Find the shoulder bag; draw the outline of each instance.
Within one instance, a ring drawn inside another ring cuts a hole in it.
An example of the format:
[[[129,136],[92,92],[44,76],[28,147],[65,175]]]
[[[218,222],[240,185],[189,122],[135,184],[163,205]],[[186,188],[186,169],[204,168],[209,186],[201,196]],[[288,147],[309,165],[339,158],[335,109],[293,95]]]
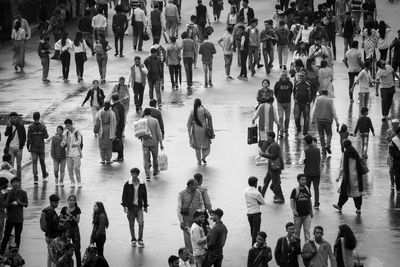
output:
[[[182,206],[181,210],[181,214],[184,216],[185,216],[189,215],[190,211],[189,212],[189,208],[195,196],[196,192],[191,196],[189,203],[190,204],[186,207]],[[182,202],[184,201],[182,200],[184,200],[182,195],[181,194]],[[183,203],[181,204],[183,205]]]
[[[270,160],[270,166],[271,170],[278,171],[278,170],[282,170],[282,166],[283,167],[281,163],[281,151],[279,151],[279,154],[277,158],[273,160]]]
[[[210,139],[214,139],[215,137],[214,131],[212,127],[209,123],[209,119],[206,112],[206,109],[204,109],[205,116],[207,121],[206,124],[206,136]]]

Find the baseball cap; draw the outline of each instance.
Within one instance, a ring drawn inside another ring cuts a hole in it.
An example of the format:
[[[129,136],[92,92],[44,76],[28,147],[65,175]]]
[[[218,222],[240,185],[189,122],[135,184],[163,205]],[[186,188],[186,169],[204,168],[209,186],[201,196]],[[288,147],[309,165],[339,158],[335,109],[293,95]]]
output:
[[[9,115],[9,117],[12,117],[17,116],[19,115],[15,112],[11,112]]]
[[[211,211],[210,213],[218,215],[220,217],[222,217],[224,213],[223,212],[221,209],[217,208],[217,209]]]

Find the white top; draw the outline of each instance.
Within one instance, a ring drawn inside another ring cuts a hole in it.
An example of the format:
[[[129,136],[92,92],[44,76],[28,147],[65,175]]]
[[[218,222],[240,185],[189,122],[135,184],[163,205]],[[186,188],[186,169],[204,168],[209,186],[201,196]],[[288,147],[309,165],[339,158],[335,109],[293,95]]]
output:
[[[15,126],[13,124],[12,127],[12,132],[14,132],[15,130],[14,137],[11,141],[9,145],[10,147],[19,149],[19,142],[18,131],[17,131]]]
[[[348,72],[358,72],[362,69],[359,63],[359,59],[361,59],[361,55],[360,51],[354,48],[352,48],[345,53],[345,58],[347,59],[348,67]]]
[[[72,48],[73,47],[73,43],[70,39],[66,39],[66,42],[64,46],[62,46],[62,41],[61,39],[59,40],[55,43],[55,50],[59,50],[63,52],[68,50]]]
[[[11,39],[16,40],[24,40],[26,39],[26,35],[25,30],[21,27],[17,32],[14,28],[12,31]]]
[[[77,47],[74,43],[73,46],[74,52],[77,53],[86,52],[87,48],[88,50],[89,48],[86,43],[85,40],[81,40],[84,42],[80,42],[80,43]]]
[[[66,146],[67,148],[67,157],[72,157],[81,156],[80,146],[82,141],[81,133],[80,135],[78,131],[78,138],[75,138],[75,132],[77,132],[77,129],[73,129],[73,130],[72,134],[69,130],[66,130],[64,135],[63,136],[63,140],[61,144],[62,146]]]
[[[374,81],[373,80],[370,74],[364,69],[357,75],[357,76],[355,79],[355,83],[359,83],[359,93],[367,93],[369,92],[370,82]]]
[[[301,165],[303,165],[306,158],[306,155],[304,149],[302,152],[298,163]]]
[[[307,43],[309,43],[309,38],[310,34],[313,29],[313,27],[309,27],[306,29],[302,26],[296,38],[295,44],[296,43],[298,43],[300,39],[301,36],[301,41]]]
[[[200,245],[199,243],[203,243],[201,242],[207,239],[206,238],[203,228],[198,225],[197,223],[193,223],[190,230],[191,236],[191,240],[193,251],[193,255],[195,256],[204,255],[206,252],[206,241],[204,244]]]
[[[135,74],[135,78],[134,82],[140,83],[142,82],[142,78],[141,75],[143,74],[141,74],[139,66],[136,66],[135,64],[134,68]],[[142,68],[142,72],[143,70],[144,75],[147,75],[148,71],[146,67],[146,66],[143,65]]]
[[[143,22],[143,24],[146,24],[146,16],[144,11],[140,8],[135,8],[131,15],[130,19],[131,21],[134,14],[135,18],[134,16],[136,22]]]
[[[100,14],[98,14],[92,18],[92,27],[95,29],[105,29],[107,26],[107,19],[104,15]]]
[[[133,205],[138,205],[138,192],[139,184],[135,185],[134,186],[134,194]]]
[[[243,8],[244,20],[244,24],[248,24],[248,8]]]
[[[252,187],[251,186],[245,189],[245,197],[247,209],[247,214],[252,214],[259,213],[261,212],[260,207],[260,205],[264,205],[266,203],[265,202],[261,194],[257,189],[258,188]]]

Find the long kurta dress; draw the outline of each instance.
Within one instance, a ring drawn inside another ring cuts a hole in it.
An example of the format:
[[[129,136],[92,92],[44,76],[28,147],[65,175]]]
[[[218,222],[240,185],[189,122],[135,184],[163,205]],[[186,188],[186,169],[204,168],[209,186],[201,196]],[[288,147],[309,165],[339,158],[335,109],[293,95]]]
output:
[[[26,42],[25,44],[26,34],[24,30],[25,29],[20,28],[17,32],[14,28],[12,31],[12,35],[11,37],[14,41],[13,49],[14,49],[13,61],[13,65],[20,66],[18,67],[24,68],[25,50]]]
[[[207,137],[206,132],[207,125],[213,129],[212,124],[212,119],[211,115],[208,110],[203,107],[199,107],[197,111],[197,115],[199,120],[200,121],[202,126],[197,125],[194,118],[194,114],[193,110],[192,110],[188,119],[187,126],[190,136],[191,143],[194,149],[202,149],[207,148],[211,145],[211,140]]]
[[[103,109],[96,114],[96,125],[98,125],[99,123],[99,128],[98,132],[99,136],[99,148],[102,150],[112,150],[112,145],[114,137],[115,139],[116,120],[114,112],[111,110],[106,111]]]

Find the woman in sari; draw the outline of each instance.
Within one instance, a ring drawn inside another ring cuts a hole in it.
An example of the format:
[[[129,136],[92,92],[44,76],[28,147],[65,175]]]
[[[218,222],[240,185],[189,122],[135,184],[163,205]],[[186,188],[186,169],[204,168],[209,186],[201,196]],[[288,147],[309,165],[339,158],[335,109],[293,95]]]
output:
[[[13,41],[13,48],[14,52],[13,59],[13,64],[16,72],[17,71],[19,66],[21,72],[22,72],[24,67],[25,51],[26,41],[25,43],[26,35],[25,30],[21,27],[21,23],[20,21],[16,21],[14,29],[12,31],[11,38]]]
[[[111,164],[112,151],[113,139],[115,138],[116,128],[116,118],[114,113],[111,109],[110,102],[106,101],[102,109],[97,112],[95,119],[94,134],[98,134],[99,140],[99,145],[101,160],[100,164]]]

